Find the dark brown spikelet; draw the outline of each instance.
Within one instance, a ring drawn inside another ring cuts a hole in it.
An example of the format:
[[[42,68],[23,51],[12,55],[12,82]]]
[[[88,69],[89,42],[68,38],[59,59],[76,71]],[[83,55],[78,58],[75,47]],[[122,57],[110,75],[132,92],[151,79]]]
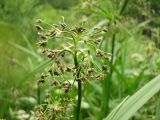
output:
[[[90,75],[94,73],[95,72],[94,68],[89,68],[88,71],[89,76]]]
[[[65,29],[67,25],[64,23],[59,24],[61,25],[62,30],[64,30]]]
[[[97,45],[99,45],[102,40],[103,39],[97,39],[94,43]]]
[[[103,76],[102,78],[102,75],[97,75],[96,78],[96,80],[102,80]]]
[[[37,24],[41,24],[42,22],[42,20],[41,19],[37,19],[36,22]]]
[[[96,50],[96,56],[98,57],[102,57],[103,55],[103,54],[100,50]]]
[[[53,74],[57,76],[61,75],[56,71],[54,71]]]
[[[57,33],[54,29],[53,31],[51,31],[49,35],[52,37],[55,37]]]
[[[45,83],[45,80],[43,79],[39,79],[38,82],[41,83]]]
[[[56,86],[60,84],[59,83],[57,80],[52,80],[51,82],[51,86],[52,85]]]
[[[52,68],[47,72],[49,72],[51,76],[53,76],[53,72]]]
[[[42,47],[45,47],[47,45],[47,41],[41,41],[37,43]]]
[[[108,70],[108,66],[107,65],[103,65],[102,68],[103,71],[107,71]]]
[[[104,27],[103,32],[108,32],[108,30],[109,29],[105,28]]]
[[[48,59],[49,58],[53,58],[54,56],[53,52],[50,52],[50,50],[47,54]]]
[[[66,68],[66,72],[72,72],[73,70],[73,68],[67,67]]]
[[[62,52],[61,57],[64,57],[65,56],[65,52]]]
[[[69,88],[64,88],[65,93],[68,93],[69,92]]]
[[[38,31],[43,30],[43,29],[40,25],[36,24],[35,27],[37,30]]]
[[[85,28],[81,27],[76,27],[73,31],[79,34],[80,34],[85,31]]]
[[[68,93],[71,86],[71,84],[69,83],[64,83],[63,86],[65,93]]]

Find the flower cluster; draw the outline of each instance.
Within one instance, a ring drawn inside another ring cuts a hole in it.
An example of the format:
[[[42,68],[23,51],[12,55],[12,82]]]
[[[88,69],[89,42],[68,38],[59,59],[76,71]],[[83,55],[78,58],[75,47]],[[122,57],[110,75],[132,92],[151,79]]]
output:
[[[44,84],[46,79],[50,79],[50,86],[55,90],[52,94],[50,89],[46,102],[46,103],[53,107],[52,110],[56,114],[61,118],[65,116],[67,111],[69,107],[69,103],[74,104],[73,100],[70,96],[69,93],[77,82],[83,84],[90,80],[103,80],[104,77],[109,70],[108,66],[104,65],[105,62],[110,60],[111,55],[101,50],[100,49],[101,45],[104,40],[103,35],[108,31],[106,28],[100,27],[95,28],[88,30],[84,27],[84,24],[76,27],[71,27],[64,22],[64,18],[62,16],[62,21],[58,24],[52,24],[54,25],[47,24],[40,20],[37,21],[35,26],[38,32],[39,40],[38,44],[42,48],[43,54],[44,54],[54,62],[50,67],[47,73],[43,73],[38,81]],[[60,43],[56,47],[50,48],[49,45],[51,43]],[[64,104],[57,104],[57,100],[58,101]],[[62,112],[64,114],[58,114]],[[55,100],[56,102],[56,108],[55,105]]]

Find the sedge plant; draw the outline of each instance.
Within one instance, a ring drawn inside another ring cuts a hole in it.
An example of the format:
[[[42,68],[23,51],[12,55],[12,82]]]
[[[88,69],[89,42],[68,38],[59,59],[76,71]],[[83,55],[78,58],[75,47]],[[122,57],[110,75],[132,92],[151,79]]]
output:
[[[81,110],[81,103],[83,92],[83,84],[85,84],[91,80],[103,80],[105,75],[109,70],[108,66],[103,64],[107,61],[110,61],[111,55],[101,50],[100,47],[103,41],[104,41],[103,37],[107,30],[105,27],[95,27],[94,32],[90,33],[85,27],[85,23],[82,23],[81,25],[73,27],[66,24],[63,17],[61,23],[51,25],[42,21],[43,20],[38,20],[35,25],[38,31],[39,39],[38,43],[42,51],[42,53],[46,55],[48,59],[52,60],[52,63],[48,70],[44,71],[37,83],[48,83],[49,89],[47,90],[47,94],[41,107],[39,106],[37,109],[38,116],[42,119],[73,119],[79,120],[81,115],[80,116]],[[51,43],[55,43],[56,47],[53,48]],[[73,91],[77,90],[76,95]]]
[[[110,51],[112,55],[111,59],[109,62],[103,63],[109,66],[110,70],[108,74],[106,76],[103,81],[102,88],[102,92],[101,115],[100,119],[104,118],[107,115],[105,114],[109,114],[110,110],[111,98],[112,95],[113,97],[113,92],[111,92],[113,88],[113,74],[116,73],[116,70],[115,70],[117,66],[115,64],[118,60],[118,55],[116,52],[116,41],[121,38],[116,37],[120,34],[120,29],[121,29],[118,24],[118,22],[120,22],[122,15],[127,7],[127,4],[128,6],[130,0],[114,1],[109,1],[111,0],[101,2],[101,3],[97,0],[91,1],[93,0],[88,0],[86,3],[85,9],[86,11],[90,11],[90,13],[94,13],[99,16],[103,17],[104,19],[108,20],[108,24],[109,28],[113,28],[110,32],[110,34],[105,43],[104,51]],[[119,79],[119,90],[118,92],[120,100],[122,97],[122,88],[123,80],[121,79]],[[124,68],[123,63],[122,65],[122,74],[124,70]],[[110,38],[112,39],[109,39]]]

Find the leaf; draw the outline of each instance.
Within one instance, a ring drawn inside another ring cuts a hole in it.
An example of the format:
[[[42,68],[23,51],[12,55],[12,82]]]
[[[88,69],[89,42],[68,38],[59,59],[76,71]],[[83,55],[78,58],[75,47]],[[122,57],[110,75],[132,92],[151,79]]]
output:
[[[31,55],[32,56],[36,58],[40,61],[42,60],[40,56],[31,50],[28,49],[20,45],[10,42],[11,46],[12,45],[18,49],[26,53]]]
[[[133,95],[127,100],[126,100],[116,113],[115,111],[113,115],[113,112],[112,112],[107,116],[111,116],[112,117],[107,117],[107,118],[103,120],[127,120],[133,116],[144,104],[160,90],[160,75],[159,75],[149,82]],[[111,113],[112,115],[112,116],[110,115]]]
[[[129,97],[128,95],[115,109],[109,114],[105,120],[111,120],[113,118],[111,117],[115,117],[114,116],[120,108],[125,102]]]
[[[160,116],[160,97],[157,102],[156,109],[156,120],[159,120]]]
[[[101,27],[107,24],[108,22],[109,24],[109,20],[105,19],[99,22],[93,27],[89,30],[88,34],[89,34],[93,33],[95,28],[97,27]]]
[[[42,70],[49,66],[52,62],[52,60],[50,59],[48,59],[44,61],[33,69],[33,70],[26,75],[25,78],[31,76],[35,75],[35,74],[40,72]]]
[[[129,0],[125,0],[121,9],[119,14],[121,15],[124,11],[128,4]]]
[[[31,51],[35,53],[34,49],[33,49],[32,45],[25,35],[22,35],[24,40],[28,46]]]

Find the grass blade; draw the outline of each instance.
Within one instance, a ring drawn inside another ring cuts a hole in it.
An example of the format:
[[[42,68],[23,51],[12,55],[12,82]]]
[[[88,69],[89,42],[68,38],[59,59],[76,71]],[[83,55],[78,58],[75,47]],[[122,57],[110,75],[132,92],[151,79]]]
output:
[[[132,117],[135,113],[136,112],[153,96],[160,90],[160,75],[156,77],[143,87],[128,99],[114,115],[110,120],[127,120]],[[104,120],[108,120],[107,118]]]
[[[105,120],[111,120],[112,118],[112,116],[113,118],[116,113],[121,107],[129,97],[128,95],[115,109],[109,114]]]
[[[44,61],[33,69],[28,75],[29,76],[35,75],[35,74],[40,72],[42,70],[49,66],[52,62],[52,60],[50,59],[48,60],[46,60]]]
[[[159,120],[160,116],[160,96],[159,94],[159,98],[157,102],[156,111],[156,120]]]
[[[10,42],[10,44],[22,51],[36,58],[41,61],[41,57],[39,55],[32,51],[24,47],[14,43]]]
[[[125,0],[121,9],[119,14],[121,15],[124,11],[128,4],[129,0]]]
[[[102,95],[102,102],[103,100],[101,109],[102,111],[102,115],[104,119],[105,114],[108,114],[109,112],[109,107],[111,92],[112,78],[113,71],[113,67],[112,67],[114,63],[113,64],[114,60],[115,45],[116,34],[113,34],[112,39],[112,44],[111,53],[112,55],[111,60],[109,64],[110,68],[110,72],[109,73],[105,78],[103,81],[102,86],[102,92],[103,90]]]

